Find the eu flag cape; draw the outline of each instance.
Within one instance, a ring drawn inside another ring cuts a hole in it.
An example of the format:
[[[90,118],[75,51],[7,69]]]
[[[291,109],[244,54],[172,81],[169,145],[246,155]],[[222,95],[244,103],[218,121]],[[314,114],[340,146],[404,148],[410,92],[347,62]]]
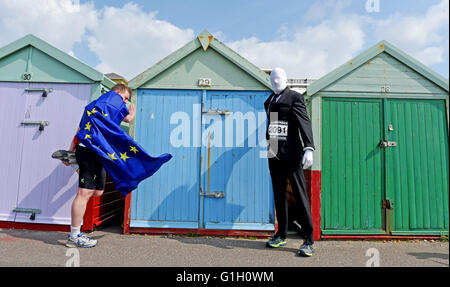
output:
[[[80,129],[76,136],[79,141],[88,148],[96,153],[100,158],[104,168],[114,182],[117,189],[125,196],[136,188],[141,181],[153,175],[161,166],[173,157],[169,154],[164,154],[158,157],[152,157],[120,127],[120,124],[129,113],[128,109],[123,101],[122,97],[114,91],[110,91],[86,106],[83,116],[80,122]]]

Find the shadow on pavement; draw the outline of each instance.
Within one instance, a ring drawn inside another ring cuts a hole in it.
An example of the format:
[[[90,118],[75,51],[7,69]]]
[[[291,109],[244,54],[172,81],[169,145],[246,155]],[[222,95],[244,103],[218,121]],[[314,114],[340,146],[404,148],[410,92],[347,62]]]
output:
[[[416,257],[417,259],[426,260],[430,260],[437,263],[447,266],[449,266],[448,259],[449,261],[449,254],[441,253],[422,252],[420,253],[408,253],[408,255]],[[447,263],[445,263],[438,261],[432,259],[442,259],[447,260]]]
[[[1,229],[0,233],[4,234],[8,237],[8,241],[24,240],[35,241],[40,241],[46,244],[51,245],[60,246],[64,246],[68,238],[68,232],[43,231],[28,230],[16,229]],[[94,236],[96,235],[90,234],[89,237],[97,240],[103,238],[105,234]],[[117,228],[109,227],[113,231],[110,233],[116,233]]]
[[[275,248],[266,247],[266,240],[255,240],[235,238],[209,237],[191,237],[177,236],[175,237],[168,237],[168,239],[176,240],[183,244],[202,245],[206,245],[218,248],[225,249],[233,249],[238,248],[260,250],[270,250],[274,252],[291,252],[296,253],[302,241],[299,242],[297,248],[292,248],[288,246],[283,247]],[[298,237],[293,237],[297,242]],[[288,237],[288,245],[290,242]]]

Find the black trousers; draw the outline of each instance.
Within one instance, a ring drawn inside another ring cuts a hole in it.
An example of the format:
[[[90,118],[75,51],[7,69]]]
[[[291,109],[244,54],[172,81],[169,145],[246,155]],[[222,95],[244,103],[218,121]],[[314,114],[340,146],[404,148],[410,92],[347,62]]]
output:
[[[301,226],[300,235],[304,237],[306,243],[313,244],[313,229],[310,204],[305,181],[304,172],[301,164],[301,160],[295,161],[285,161],[271,158],[269,161],[269,168],[272,180],[276,213],[278,224],[278,231],[276,235],[286,240],[288,229],[288,213],[286,191],[287,193],[287,179],[289,179],[296,202],[295,207],[296,220]]]

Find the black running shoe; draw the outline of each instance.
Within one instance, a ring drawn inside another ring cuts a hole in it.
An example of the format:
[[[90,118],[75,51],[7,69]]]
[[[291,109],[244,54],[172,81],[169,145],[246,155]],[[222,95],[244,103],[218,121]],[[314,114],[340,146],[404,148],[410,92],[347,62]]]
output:
[[[266,244],[267,247],[276,248],[283,246],[285,246],[287,243],[286,239],[282,239],[282,238],[277,236],[269,240]]]

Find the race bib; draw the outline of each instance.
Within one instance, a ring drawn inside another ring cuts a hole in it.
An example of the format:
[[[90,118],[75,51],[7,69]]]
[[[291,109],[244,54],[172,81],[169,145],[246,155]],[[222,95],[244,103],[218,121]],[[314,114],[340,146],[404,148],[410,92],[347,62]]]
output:
[[[270,139],[273,139],[285,141],[287,139],[288,131],[288,122],[284,121],[273,121],[275,122],[271,122],[268,129],[268,132]]]

